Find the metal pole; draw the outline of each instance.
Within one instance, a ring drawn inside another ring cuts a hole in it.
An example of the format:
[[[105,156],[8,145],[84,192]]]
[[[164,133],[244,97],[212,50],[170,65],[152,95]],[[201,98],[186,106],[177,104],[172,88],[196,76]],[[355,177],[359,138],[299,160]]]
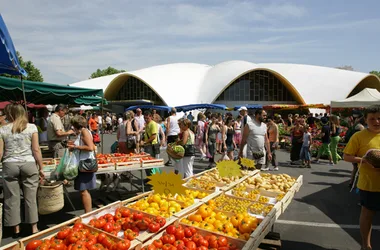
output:
[[[22,90],[24,103],[26,111],[27,111],[27,104],[26,100],[25,89],[23,80],[23,76],[21,74],[21,80]]]
[[[101,133],[101,152],[103,155],[104,151],[104,133]],[[100,126],[103,126],[103,105],[104,107],[103,103],[104,99],[102,96],[101,105],[101,113],[102,125]],[[100,128],[99,131],[100,133],[102,130],[102,128]]]

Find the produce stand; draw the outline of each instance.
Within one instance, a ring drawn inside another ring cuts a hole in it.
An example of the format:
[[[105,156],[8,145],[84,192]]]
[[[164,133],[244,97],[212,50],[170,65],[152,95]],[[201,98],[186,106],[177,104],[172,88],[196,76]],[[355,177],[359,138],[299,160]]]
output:
[[[90,221],[106,214],[112,214],[121,209],[126,209],[133,213],[139,211],[148,218],[155,218],[155,216],[140,209],[142,204],[152,199],[154,203],[156,199],[167,200],[167,202],[176,202],[181,204],[181,210],[171,213],[167,213],[166,224],[155,233],[147,231],[141,231],[139,235],[135,239],[131,240],[131,249],[141,250],[144,246],[148,246],[156,240],[161,238],[170,225],[179,225],[184,228],[189,226],[189,216],[198,212],[200,208],[213,204],[218,197],[225,196],[233,199],[237,198],[250,204],[259,203],[260,200],[251,200],[233,195],[233,189],[240,187],[246,192],[254,190],[258,187],[253,184],[249,185],[251,178],[261,178],[264,176],[274,179],[280,179],[279,175],[260,174],[260,171],[246,171],[244,176],[236,180],[226,183],[220,188],[213,190],[200,190],[196,188],[187,188],[189,193],[196,195],[200,192],[206,196],[199,199],[194,199],[193,204],[184,205],[184,202],[177,200],[176,196],[166,198],[162,195],[156,194],[152,191],[143,193],[129,199],[115,202],[106,206],[83,215],[72,220],[58,225],[41,232],[28,238],[21,239],[18,243],[8,247],[7,249],[20,249],[31,239],[51,237],[52,234],[64,226],[69,226],[76,221],[80,221],[92,230],[102,231],[89,225]],[[286,209],[302,185],[303,179],[302,175],[296,178],[289,177],[292,181],[292,186],[280,196],[276,193],[266,190],[258,190],[259,195],[271,198],[266,200],[273,208],[263,216],[255,216],[258,224],[249,235],[245,233],[244,238],[236,238],[223,232],[205,229],[201,223],[194,227],[201,236],[209,235],[224,236],[229,243],[236,245],[238,249],[250,250],[258,249],[259,245],[263,242],[267,234],[271,232],[276,220]],[[209,176],[213,170],[208,170],[187,179],[187,181],[194,179],[201,179],[204,175]],[[223,214],[228,218],[232,218],[236,213],[215,209],[216,213]],[[115,238],[122,240],[124,236],[121,230]],[[150,169],[135,166],[129,170],[135,170]],[[118,170],[114,170],[110,173],[118,172]],[[252,216],[249,213],[245,216]],[[120,170],[121,173],[126,170]],[[20,248],[11,248],[19,246]],[[151,168],[158,166],[152,166]]]

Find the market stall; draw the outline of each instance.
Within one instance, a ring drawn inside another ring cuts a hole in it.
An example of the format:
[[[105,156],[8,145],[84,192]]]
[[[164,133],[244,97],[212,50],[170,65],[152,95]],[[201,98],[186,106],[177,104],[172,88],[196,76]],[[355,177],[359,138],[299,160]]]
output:
[[[222,177],[216,169],[210,169],[185,180],[183,186],[185,194],[180,194],[147,192],[123,201],[118,201],[69,221],[61,224],[32,236],[19,241],[17,247],[23,249],[34,240],[33,244],[44,244],[38,240],[54,237],[61,239],[60,243],[75,243],[75,239],[66,239],[74,228],[84,228],[85,232],[92,232],[86,238],[94,244],[97,242],[99,248],[106,246],[110,249],[151,249],[162,248],[164,244],[168,249],[181,247],[209,249],[226,247],[226,249],[257,249],[274,224],[276,220],[286,209],[302,185],[302,176],[294,177],[284,174],[269,174],[254,170],[241,170],[240,176]]]
[[[342,100],[331,101],[331,107],[334,108],[356,108],[367,107],[371,105],[379,104],[380,102],[380,93],[377,89],[369,88],[365,88],[357,94],[346,99]]]

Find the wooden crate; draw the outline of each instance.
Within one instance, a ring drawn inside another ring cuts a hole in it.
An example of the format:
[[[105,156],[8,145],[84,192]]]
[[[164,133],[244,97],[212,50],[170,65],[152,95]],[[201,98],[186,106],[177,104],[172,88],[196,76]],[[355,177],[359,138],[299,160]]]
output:
[[[114,163],[106,163],[104,164],[98,164],[98,171],[96,172],[105,172],[112,171],[116,170],[116,164]]]
[[[164,164],[164,160],[162,159],[155,159],[153,160],[140,160],[141,162],[141,166],[142,168],[147,167],[159,166],[163,166]]]
[[[133,203],[142,198],[144,198],[148,196],[154,192],[152,191],[147,191],[149,192],[145,192],[137,195],[128,199],[121,201],[121,205],[124,206],[128,205],[129,204]]]
[[[276,218],[276,211],[272,210],[263,220],[256,229],[251,235],[249,240],[247,242],[243,248],[243,250],[253,250],[257,249],[260,244],[265,237],[271,229],[271,228],[275,222]]]
[[[294,190],[295,193],[299,191],[303,183],[303,175],[300,175],[297,179],[295,183],[292,187],[291,190]]]
[[[277,197],[279,193],[263,190],[257,189],[251,186],[246,186],[245,189],[246,192],[250,192],[254,190],[258,190],[259,194],[258,194],[256,199],[255,200],[247,198],[239,197],[233,194],[233,189],[230,190],[224,193],[237,198],[241,198],[257,202],[261,202],[259,200],[260,196],[264,196],[270,199],[269,202],[266,203],[275,205],[278,201],[279,202],[276,198]]]
[[[287,208],[292,201],[294,197],[295,193],[295,191],[293,190],[289,190],[281,201],[282,205],[282,213],[284,213]]]
[[[238,249],[242,249],[246,243],[246,241],[230,237],[229,236],[220,234],[203,229],[199,228],[195,228],[197,229],[197,233],[201,234],[202,236],[206,236],[211,234],[217,236],[225,236],[223,237],[227,238],[228,242],[236,245]],[[141,245],[141,247],[149,246],[151,244],[157,239],[160,239],[163,235],[165,231],[162,231],[146,242]],[[180,222],[178,218],[174,223],[176,225],[180,225],[184,227],[185,228],[191,226],[181,223]]]
[[[141,163],[138,161],[130,161],[126,162],[118,162],[114,165],[117,165],[115,166],[116,170],[125,170],[127,171],[131,169],[132,168],[137,168],[141,167]]]
[[[117,210],[116,209],[121,207],[122,205],[121,201],[116,201],[100,208],[92,211],[88,213],[84,214],[80,216],[81,219],[84,224],[88,224],[91,219],[97,218],[105,214],[109,213],[113,213]]]
[[[19,250],[23,249],[21,247],[21,245],[19,241],[15,241],[13,242],[8,244],[2,247],[0,247],[1,250]]]

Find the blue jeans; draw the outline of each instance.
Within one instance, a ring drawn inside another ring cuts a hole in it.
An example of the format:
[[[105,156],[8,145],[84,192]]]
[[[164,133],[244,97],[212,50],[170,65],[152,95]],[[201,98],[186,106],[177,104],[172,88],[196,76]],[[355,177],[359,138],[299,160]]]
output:
[[[311,159],[309,148],[309,146],[302,146],[300,154],[300,158],[301,160],[310,161]]]

